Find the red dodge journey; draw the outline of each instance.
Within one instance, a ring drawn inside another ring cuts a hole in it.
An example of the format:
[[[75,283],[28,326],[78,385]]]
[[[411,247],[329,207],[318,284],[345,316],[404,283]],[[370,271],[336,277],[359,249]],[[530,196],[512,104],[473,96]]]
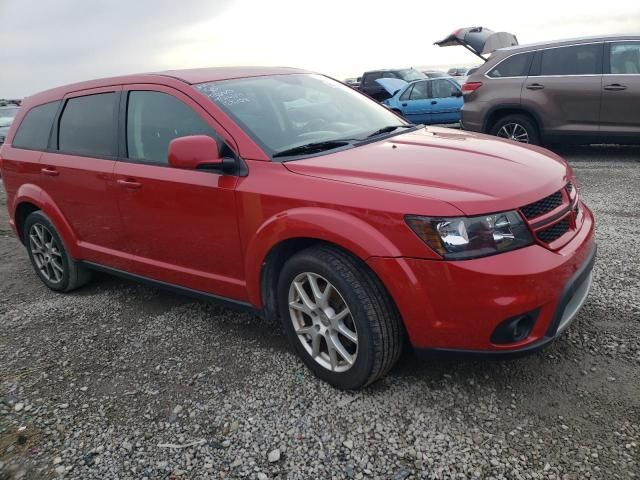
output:
[[[52,291],[69,292],[85,284],[96,269],[256,312],[264,317],[279,318],[294,350],[317,376],[339,388],[354,389],[368,385],[390,370],[408,342],[417,350],[456,351],[500,355],[533,351],[549,343],[570,325],[589,293],[595,252],[593,215],[580,198],[571,168],[560,157],[544,149],[474,133],[414,125],[359,92],[326,76],[288,68],[213,68],[134,75],[90,81],[49,90],[25,99],[0,152],[0,167],[13,229],[25,246],[37,275]]]

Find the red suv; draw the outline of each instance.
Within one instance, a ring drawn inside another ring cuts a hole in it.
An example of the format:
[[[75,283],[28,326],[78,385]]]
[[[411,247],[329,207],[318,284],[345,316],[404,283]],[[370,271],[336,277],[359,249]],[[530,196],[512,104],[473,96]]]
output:
[[[38,276],[51,289],[66,293],[86,283],[92,270],[105,271],[257,312],[264,317],[279,317],[295,350],[316,375],[340,388],[360,388],[385,374],[399,357],[406,337],[416,349],[468,351],[498,354],[532,351],[547,344],[570,324],[588,294],[595,251],[593,215],[579,197],[570,167],[561,158],[543,149],[473,133],[411,125],[368,97],[330,78],[300,70],[277,68],[223,68],[179,71],[96,80],[50,90],[25,100],[0,152],[0,161],[12,226],[25,246]]]

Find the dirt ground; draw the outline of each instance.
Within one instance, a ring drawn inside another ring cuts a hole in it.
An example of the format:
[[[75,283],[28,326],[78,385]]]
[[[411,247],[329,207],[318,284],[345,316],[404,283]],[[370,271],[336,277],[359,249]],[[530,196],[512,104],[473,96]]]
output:
[[[472,478],[625,479],[640,476],[640,148],[564,148],[560,151],[575,168],[581,195],[596,214],[598,249],[593,291],[576,321],[562,337],[544,351],[517,360],[497,362],[456,359],[418,359],[409,353],[386,379],[359,393],[337,392],[313,377],[289,350],[278,325],[257,318],[101,274],[89,285],[73,294],[59,295],[46,290],[33,272],[26,253],[8,226],[4,192],[0,188],[0,479],[27,478],[291,478]]]

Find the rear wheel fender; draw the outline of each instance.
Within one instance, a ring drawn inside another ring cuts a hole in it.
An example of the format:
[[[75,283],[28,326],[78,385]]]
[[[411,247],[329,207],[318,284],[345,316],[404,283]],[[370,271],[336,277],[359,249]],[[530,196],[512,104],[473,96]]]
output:
[[[77,236],[57,205],[49,195],[38,186],[31,184],[25,184],[18,189],[13,204],[13,216],[15,222],[15,215],[20,205],[26,203],[32,204],[45,213],[50,220],[54,225],[72,258],[79,259],[78,241]]]

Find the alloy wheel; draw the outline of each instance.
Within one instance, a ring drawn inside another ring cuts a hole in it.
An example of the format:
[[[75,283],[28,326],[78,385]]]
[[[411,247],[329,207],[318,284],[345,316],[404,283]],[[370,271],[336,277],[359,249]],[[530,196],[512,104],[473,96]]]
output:
[[[309,272],[304,272],[296,276],[290,285],[288,299],[290,316],[297,338],[313,360],[326,369],[335,372],[344,372],[350,369],[355,363],[358,352],[358,336],[356,326],[350,310],[337,288],[322,276]]]
[[[498,130],[497,135],[498,137],[505,138],[516,141],[522,143],[529,143],[529,136],[528,132],[525,127],[518,123],[512,122],[504,125]]]
[[[43,277],[48,281],[55,284],[61,282],[64,276],[64,265],[61,251],[57,241],[47,227],[40,223],[34,223],[31,227],[29,233],[29,244],[31,253],[37,268]]]

